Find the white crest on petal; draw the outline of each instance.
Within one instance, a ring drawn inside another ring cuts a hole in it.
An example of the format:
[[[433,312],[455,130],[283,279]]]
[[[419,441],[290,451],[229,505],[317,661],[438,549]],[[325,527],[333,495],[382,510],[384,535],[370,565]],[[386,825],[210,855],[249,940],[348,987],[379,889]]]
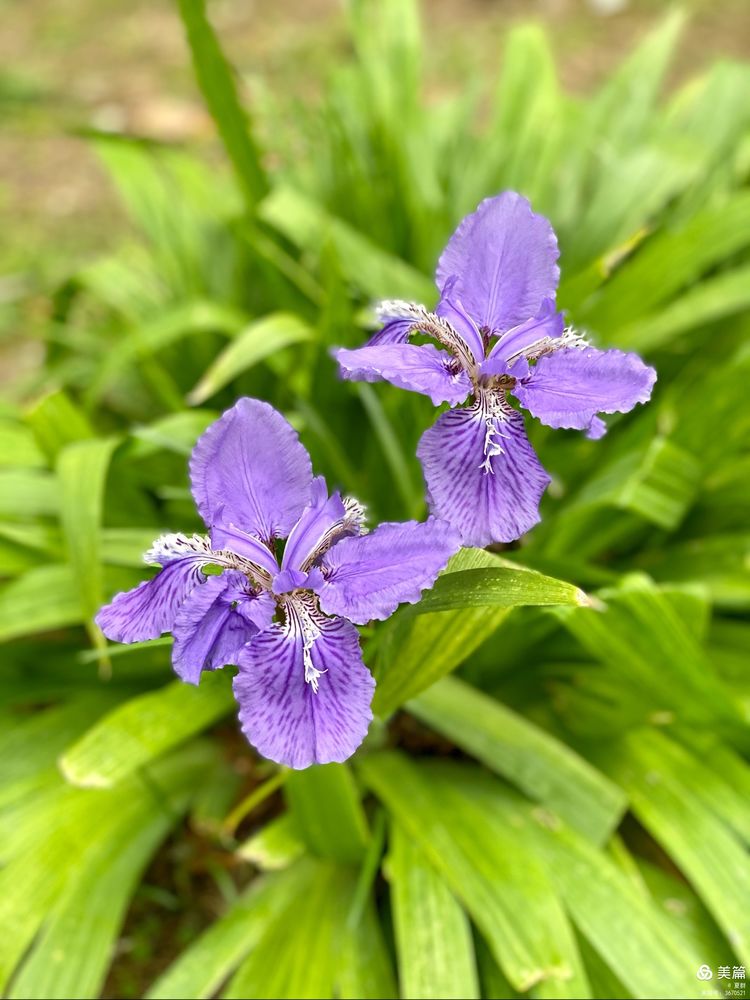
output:
[[[257,585],[267,590],[271,588],[271,576],[267,571],[250,560],[228,549],[212,550],[209,535],[172,533],[159,536],[143,555],[143,561],[150,565],[159,565],[163,567],[179,559],[190,558],[205,565],[212,564],[228,569],[234,569],[243,573]]]
[[[344,516],[335,522],[328,528],[302,563],[300,567],[301,571],[307,571],[338,541],[344,537],[365,533],[364,522],[366,511],[364,506],[353,497],[344,497],[342,501],[344,508]]]
[[[476,362],[470,349],[462,337],[446,319],[426,309],[423,305],[399,300],[386,300],[378,304],[376,311],[377,318],[383,324],[398,319],[412,321],[410,333],[421,333],[431,337],[458,359],[463,369],[470,373],[476,368]]]
[[[487,474],[495,475],[491,461],[494,456],[506,454],[501,441],[510,439],[510,435],[503,433],[501,427],[515,412],[508,402],[504,390],[485,390],[479,392],[475,406],[479,414],[485,422],[484,459],[479,467]]]
[[[319,608],[317,598],[311,593],[297,593],[294,597],[288,598],[283,601],[287,616],[286,628],[291,633],[298,632],[303,642],[304,681],[311,686],[313,693],[317,694],[321,676],[328,671],[316,668],[312,661],[312,650],[316,640],[321,636],[321,631],[316,622],[316,618],[325,618]]]
[[[354,497],[350,496],[343,497],[343,503],[345,510],[345,515],[342,523],[345,530],[357,534],[361,534],[366,532],[365,522],[366,518],[366,507]]]
[[[418,319],[427,312],[424,306],[403,300],[396,300],[391,299],[378,302],[375,307],[375,315],[378,321],[384,324],[394,320],[403,319]]]
[[[560,337],[552,337],[546,336],[528,345],[507,359],[509,365],[523,356],[528,361],[536,361],[544,355],[550,354],[562,349],[584,349],[591,346],[585,337],[577,332],[573,327],[569,326],[564,329]]]
[[[213,555],[208,535],[174,533],[160,535],[153,543],[151,547],[143,554],[143,561],[151,565],[155,564],[164,566],[177,559],[192,555]]]

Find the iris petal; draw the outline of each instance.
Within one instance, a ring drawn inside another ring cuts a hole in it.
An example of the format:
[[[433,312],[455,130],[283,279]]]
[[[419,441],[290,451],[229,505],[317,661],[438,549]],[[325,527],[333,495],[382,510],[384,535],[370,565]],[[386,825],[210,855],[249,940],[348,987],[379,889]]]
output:
[[[539,501],[550,480],[527,439],[522,416],[511,409],[490,412],[480,403],[470,409],[457,409],[446,412],[423,434],[417,450],[424,472],[431,511],[454,526],[461,535],[464,545],[482,547],[494,542],[508,542],[518,538],[539,521]]]
[[[248,582],[243,573],[231,571],[216,577],[210,577],[192,591],[177,613],[172,630],[174,635],[173,662],[176,673],[185,681],[198,684],[202,670],[212,670],[236,662],[242,648],[261,629],[271,625],[275,607],[273,599],[266,593],[254,594],[248,593]]]
[[[316,477],[316,501],[304,510],[299,520],[292,530],[287,540],[282,561],[282,570],[301,569],[308,556],[315,551],[320,542],[331,528],[345,517],[346,511],[340,495],[337,491],[329,497],[324,477]]]
[[[425,589],[430,587],[462,542],[458,533],[446,522],[431,517],[427,522],[383,523],[370,534],[341,540],[324,557],[322,581],[318,590],[322,608],[326,613],[340,615],[356,623],[362,624],[375,619],[382,620],[390,616],[401,603],[418,603]]]
[[[439,260],[436,276],[438,287],[442,293],[450,280],[455,279],[453,291],[477,326],[496,332],[507,330],[537,315],[544,299],[554,296],[559,278],[559,269],[556,263],[559,253],[555,235],[549,220],[532,212],[529,202],[517,193],[508,191],[482,202],[475,212],[465,217],[454,233]]]
[[[432,345],[389,344],[380,346],[367,346],[357,349],[339,349],[333,352],[344,378],[371,382],[385,380],[399,387],[427,395],[436,406],[444,402],[454,405],[463,401],[471,391],[471,383],[465,371],[456,365],[453,358],[445,351],[439,350]]]
[[[312,479],[311,461],[296,432],[283,416],[266,403],[255,399],[242,398],[208,429],[198,441],[191,457],[190,466],[193,493],[199,512],[208,526],[218,523],[220,517],[224,523],[237,525],[266,542],[287,535],[310,500]]]
[[[500,337],[493,346],[480,370],[482,374],[502,374],[507,370],[508,362],[519,356],[523,356],[524,351],[541,341],[560,339],[564,331],[564,318],[562,313],[555,311],[554,301],[547,299],[537,316],[509,330]]]
[[[454,291],[458,279],[454,275],[445,285],[440,301],[434,313],[444,319],[459,336],[469,350],[474,361],[479,362],[484,357],[485,351],[484,342],[481,334],[474,321],[464,308]]]
[[[154,639],[171,630],[178,610],[191,591],[205,579],[200,567],[208,561],[203,557],[199,562],[192,556],[170,562],[153,579],[140,583],[135,589],[117,594],[110,603],[102,608],[96,617],[96,622],[106,637],[116,642],[131,643]]]
[[[362,661],[357,630],[342,618],[326,618],[318,613],[306,627],[294,611],[290,611],[285,624],[276,624],[256,636],[240,656],[240,670],[234,681],[234,693],[240,707],[240,723],[248,740],[262,755],[291,768],[301,769],[311,765],[343,761],[351,756],[365,737],[372,715],[370,708],[375,682]]]
[[[524,380],[517,382],[512,391],[521,404],[533,415],[550,427],[588,430],[601,437],[601,424],[591,424],[598,413],[627,412],[638,403],[645,403],[650,397],[656,377],[656,371],[644,363],[636,354],[613,350],[603,351],[591,348],[558,351],[543,357],[532,367]]]

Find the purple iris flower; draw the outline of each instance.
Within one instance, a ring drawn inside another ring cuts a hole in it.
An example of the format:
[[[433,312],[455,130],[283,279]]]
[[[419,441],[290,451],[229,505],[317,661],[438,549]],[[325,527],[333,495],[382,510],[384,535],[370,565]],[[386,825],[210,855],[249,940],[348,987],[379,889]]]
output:
[[[161,568],[155,577],[117,596],[97,614],[97,622],[108,639],[128,643],[153,639],[168,631],[174,635],[173,666],[181,679],[198,685],[202,672],[233,663],[240,667],[233,686],[244,734],[262,755],[294,768],[348,759],[363,739],[372,716],[370,708],[375,682],[362,661],[356,624],[389,617],[401,602],[416,603],[461,544],[453,527],[433,517],[426,522],[386,523],[364,534],[364,510],[356,500],[329,493],[323,477],[313,477],[310,457],[290,424],[267,403],[245,397],[213,424],[197,442],[190,463],[193,496],[209,535],[162,535],[143,558]],[[276,541],[286,538],[281,556]]]
[[[379,312],[384,325],[363,348],[334,350],[343,378],[370,381],[383,380],[430,397],[436,406],[446,402],[451,406],[421,438],[417,453],[422,463],[431,512],[456,526],[465,545],[478,546],[515,540],[539,521],[539,501],[550,480],[526,437],[523,417],[510,403],[506,394],[512,393],[522,406],[549,427],[583,429],[594,439],[607,431],[599,413],[625,412],[649,399],[657,374],[634,353],[595,349],[565,324],[553,301],[559,278],[557,239],[548,219],[533,213],[527,200],[513,191],[486,200],[460,223],[440,258],[435,278],[441,298],[433,314],[423,306],[400,301],[382,302]],[[408,342],[414,334],[432,338],[438,344]]]

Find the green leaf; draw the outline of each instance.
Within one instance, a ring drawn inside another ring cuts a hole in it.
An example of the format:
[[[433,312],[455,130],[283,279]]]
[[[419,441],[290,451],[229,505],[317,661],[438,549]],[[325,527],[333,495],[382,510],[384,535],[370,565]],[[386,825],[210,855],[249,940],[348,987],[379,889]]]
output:
[[[347,279],[371,298],[403,298],[431,303],[436,294],[431,281],[419,271],[371,243],[366,237],[343,221],[329,214],[314,201],[292,189],[284,187],[275,189],[259,206],[259,216],[301,248],[318,253],[328,239],[336,250],[339,265]]]
[[[445,678],[405,706],[411,713],[493,770],[515,784],[531,798],[554,811],[571,826],[599,845],[604,843],[619,823],[627,805],[626,796],[611,782],[566,745],[503,705],[455,678]]]
[[[67,444],[93,436],[93,431],[87,417],[65,392],[59,390],[42,397],[26,411],[25,419],[32,431],[39,446],[49,459],[54,461],[62,448]]]
[[[20,547],[0,536],[0,572],[2,576],[8,578],[21,575],[35,567],[39,558],[33,553]]]
[[[707,775],[696,759],[670,742],[666,736],[655,732],[638,731],[600,755],[601,766],[626,789],[634,812],[639,821],[664,848],[679,867],[725,934],[738,958],[746,965],[750,965],[750,917],[746,904],[750,889],[750,862],[745,848],[716,812],[725,808],[726,794],[717,802],[714,789],[701,787]]]
[[[361,916],[354,925],[348,920],[340,941],[340,950],[337,974],[339,1000],[388,1000],[399,996],[395,981],[389,952],[379,920],[374,901],[369,899]]]
[[[475,837],[474,852],[485,851],[484,843],[504,851],[506,856],[524,869],[526,854],[546,872],[551,884],[546,891],[546,899],[554,899],[557,892],[575,923],[614,973],[635,997],[653,995],[653,980],[660,982],[659,991],[668,996],[700,996],[700,984],[695,981],[695,971],[702,961],[673,930],[656,907],[602,851],[545,810],[527,803],[516,793],[478,769],[457,765],[442,764],[424,767],[420,785],[433,799],[430,814],[439,805],[445,824],[466,823],[466,843],[471,845],[470,816],[481,838]],[[529,904],[519,900],[515,908],[517,922],[530,919]],[[416,794],[412,781],[391,795],[393,799]],[[513,985],[518,988],[503,960],[500,941],[494,955]],[[405,761],[399,771],[390,771],[390,777],[405,780]],[[413,836],[418,837],[419,818],[415,816],[410,827]],[[492,942],[476,916],[472,914],[492,946]],[[435,861],[444,848],[436,843]],[[435,837],[434,829],[421,836]],[[532,883],[526,882],[526,891],[531,893]],[[562,936],[553,939],[562,944]]]
[[[339,946],[353,889],[353,877],[351,872],[330,862],[319,861],[290,869],[296,874],[296,893],[276,919],[266,921],[260,940],[240,967],[222,996],[229,1000],[247,997],[265,997],[325,1000],[334,996],[340,958]]]
[[[578,940],[581,953],[592,988],[592,994],[597,997],[606,997],[612,1000],[631,1000],[633,995],[629,992],[614,973],[589,942],[586,937],[579,933]]]
[[[634,889],[626,876],[602,853],[571,831],[553,826],[543,817],[533,818],[521,829],[535,841],[575,923],[604,961],[634,997],[653,995],[655,981],[659,982],[658,990],[668,996],[698,997],[702,995],[694,974],[704,958],[693,953],[672,930],[653,904]],[[505,811],[501,821],[507,823],[510,814]]]
[[[201,404],[238,376],[259,362],[291,345],[309,341],[314,337],[312,329],[295,314],[278,312],[265,317],[255,322],[239,333],[217,357],[188,396],[188,400],[191,405]]]
[[[422,600],[412,609],[415,614],[428,613],[475,607],[496,607],[509,608],[524,605],[544,606],[555,605],[590,605],[589,599],[585,593],[575,586],[495,557],[495,563],[492,567],[455,570],[450,565],[446,572],[439,577],[432,589],[424,594]]]
[[[163,310],[153,318],[136,324],[108,351],[95,377],[87,390],[89,400],[94,404],[99,401],[112,383],[122,376],[122,372],[137,361],[142,362],[152,360],[155,355],[187,338],[214,332],[230,337],[243,329],[248,320],[244,314],[226,306],[209,300],[198,299],[177,304],[171,308]]]
[[[79,623],[82,619],[81,603],[77,591],[75,578],[71,566],[52,564],[38,567],[0,588],[0,641],[6,641],[19,637],[60,628]]]
[[[644,551],[638,559],[639,565],[657,581],[680,582],[685,581],[696,585],[709,594],[713,604],[721,608],[740,610],[750,609],[750,577],[747,572],[747,567],[750,563],[750,534],[715,534],[708,537],[689,538],[674,545]]]
[[[504,829],[495,824],[490,830],[485,817],[486,808],[472,803],[462,790],[462,773],[471,774],[469,768],[449,772],[436,768],[419,767],[397,753],[382,753],[361,758],[358,771],[460,899],[492,949],[494,957],[513,986],[523,992],[535,986],[539,997],[585,997],[590,995],[572,931],[548,877],[526,842],[509,825]]]
[[[38,446],[31,430],[16,420],[0,418],[0,467],[40,468],[46,465],[45,456]]]
[[[421,485],[417,488],[410,470],[410,464],[394,427],[376,393],[369,384],[363,383],[357,385],[356,389],[387,463],[392,480],[407,513],[418,515],[424,510],[424,500]]]
[[[425,861],[420,850],[398,824],[391,825],[390,848],[386,868],[391,892],[401,994],[415,1000],[469,1000],[480,996],[470,924],[460,904],[435,869]]]
[[[652,316],[646,316],[617,331],[617,343],[624,347],[641,351],[652,351],[669,343],[684,332],[741,312],[750,306],[750,266],[737,268],[697,285],[683,295],[671,306]]]
[[[103,839],[100,833],[78,863],[61,896],[51,912],[40,937],[18,975],[8,996],[12,998],[47,997],[51,1000],[75,997],[84,1000],[98,997],[114,952],[130,898],[152,853],[177,818],[175,812],[148,808]]]
[[[143,555],[151,546],[155,537],[159,534],[158,530],[153,528],[106,528],[101,531],[99,545],[102,560],[106,563],[119,566],[138,568],[143,568]]]
[[[298,832],[294,816],[287,812],[263,825],[260,829],[238,847],[236,853],[242,859],[250,862],[263,871],[271,871],[285,868],[297,860],[305,851],[305,843]]]
[[[721,720],[727,728],[727,736],[739,736],[743,728],[739,711],[727,689],[719,679],[694,635],[684,624],[668,595],[645,578],[631,576],[621,589],[601,592],[607,606],[600,610],[560,608],[557,612],[566,627],[588,652],[604,663],[623,688],[635,691],[654,713],[668,713],[667,719],[676,723],[691,723]]]
[[[163,450],[189,456],[198,438],[219,415],[215,410],[188,410],[168,415],[147,425],[135,427],[131,432],[133,441],[129,449],[129,456],[136,458],[142,458]]]
[[[700,955],[709,967],[716,968],[725,962],[731,947],[694,891],[680,878],[649,862],[639,858],[637,862],[640,874],[651,896],[675,931],[683,938],[694,953]]]
[[[219,42],[206,14],[204,0],[178,0],[180,12],[191,51],[195,73],[204,98],[219,130],[223,142],[235,170],[239,184],[251,209],[266,192],[268,184],[258,148],[252,133],[252,126],[247,113],[240,104],[233,74],[222,52]]]
[[[113,857],[150,822],[166,823],[154,831],[154,841],[178,819],[205,770],[206,762],[216,757],[204,747],[197,746],[191,751],[161,762],[149,773],[149,783],[137,776],[112,791],[91,793],[67,788],[64,808],[59,809],[53,821],[38,826],[28,838],[26,850],[16,856],[0,873],[0,987],[4,992],[10,977],[43,922],[51,917],[39,940],[40,957],[32,951],[30,977],[48,982],[58,970],[62,984],[59,996],[64,997],[68,974],[80,973],[88,982],[91,996],[95,996],[120,925],[123,909],[114,905],[109,924],[105,915],[100,929],[82,927],[81,907],[86,910],[86,884],[92,889],[103,873],[102,865],[113,865]],[[76,951],[66,955],[67,969],[57,970],[49,947],[65,949],[66,939]],[[155,807],[154,790],[160,795],[160,805]],[[145,860],[145,849],[137,865]]]
[[[578,550],[586,544],[585,535],[590,529],[592,509],[612,507],[634,513],[647,522],[670,531],[678,527],[694,500],[700,485],[703,469],[697,458],[669,439],[660,436],[650,440],[645,447],[630,450],[624,455],[604,464],[585,484],[558,520],[559,528],[549,545],[550,551],[557,552]],[[580,536],[584,536],[581,544],[577,544]]]
[[[731,196],[718,205],[708,205],[677,227],[660,229],[633,256],[627,258],[604,287],[591,309],[581,311],[580,318],[594,329],[615,332],[611,338],[619,344],[623,329],[633,324],[633,333],[637,336],[634,320],[650,312],[658,316],[656,309],[678,292],[696,281],[702,273],[730,256],[750,241],[750,194],[742,192]],[[662,267],[665,260],[669,260],[669,268]]]
[[[592,101],[592,120],[605,130],[608,142],[624,148],[639,141],[651,118],[663,79],[686,19],[684,11],[674,9],[653,29],[644,38],[633,52],[628,55]]]
[[[3,720],[0,738],[0,810],[20,799],[38,783],[46,787],[51,783],[59,783],[56,761],[60,752],[84,731],[98,715],[111,706],[116,695],[110,691],[97,691],[90,693],[77,694],[71,700],[46,708],[39,708],[32,714],[9,712],[0,716]],[[0,814],[0,829],[3,829],[3,818]]]
[[[106,715],[65,752],[60,760],[60,768],[68,783],[86,788],[108,788],[117,784],[133,772],[212,724],[229,712],[234,704],[228,672],[205,673],[198,688],[176,680],[165,687],[133,698]]]
[[[501,61],[501,75],[493,101],[495,109],[491,123],[482,141],[483,153],[464,164],[466,193],[460,201],[469,209],[496,187],[500,169],[505,187],[520,189],[530,197],[546,184],[549,157],[556,147],[561,121],[561,99],[553,55],[548,38],[540,25],[522,23],[512,27],[508,34]]]
[[[382,0],[376,5],[364,0],[354,0],[347,5],[348,9],[350,31],[369,96],[376,106],[376,112],[385,124],[411,113],[419,96],[422,38],[418,3],[414,0]]]
[[[26,522],[0,521],[0,537],[17,546],[32,550],[38,563],[39,559],[39,554],[60,556],[62,548],[59,532],[55,526],[39,522]]]
[[[386,715],[460,665],[498,626],[510,607],[520,604],[579,603],[585,596],[575,587],[508,563],[499,557],[478,549],[465,549],[453,558],[431,592],[424,595],[419,605],[402,609],[389,625],[377,672],[377,686],[373,706],[375,714]]]
[[[105,641],[92,621],[103,602],[103,575],[101,563],[101,549],[100,530],[105,484],[111,456],[118,442],[115,438],[94,438],[68,444],[60,452],[56,463],[60,490],[60,517],[64,537],[84,620],[96,645],[103,648]]]
[[[355,863],[363,860],[369,834],[365,817],[356,784],[346,764],[333,763],[290,772],[284,786],[285,796],[292,812],[295,828],[311,852],[319,856],[347,863]]]
[[[481,995],[488,1000],[512,1000],[521,996],[519,992],[513,989],[506,977],[495,960],[489,947],[483,938],[477,936],[475,940],[476,957],[481,985]]]
[[[55,516],[59,509],[59,491],[56,478],[48,472],[40,469],[0,469],[0,516],[15,520],[23,520],[37,516]]]
[[[261,939],[267,925],[275,920],[297,896],[307,863],[278,874],[254,880],[249,887],[233,904],[224,915],[192,942],[154,983],[145,994],[146,1000],[170,1000],[174,998],[205,1000],[216,995],[222,984],[247,954],[253,950]]]

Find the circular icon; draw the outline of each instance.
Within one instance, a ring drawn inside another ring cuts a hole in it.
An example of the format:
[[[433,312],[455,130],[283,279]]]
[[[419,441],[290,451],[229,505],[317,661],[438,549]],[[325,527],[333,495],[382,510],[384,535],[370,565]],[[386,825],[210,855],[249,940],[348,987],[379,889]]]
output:
[[[705,965],[701,965],[696,974],[697,979],[703,981],[707,981],[712,979],[713,975],[712,971],[710,967],[704,964]]]

